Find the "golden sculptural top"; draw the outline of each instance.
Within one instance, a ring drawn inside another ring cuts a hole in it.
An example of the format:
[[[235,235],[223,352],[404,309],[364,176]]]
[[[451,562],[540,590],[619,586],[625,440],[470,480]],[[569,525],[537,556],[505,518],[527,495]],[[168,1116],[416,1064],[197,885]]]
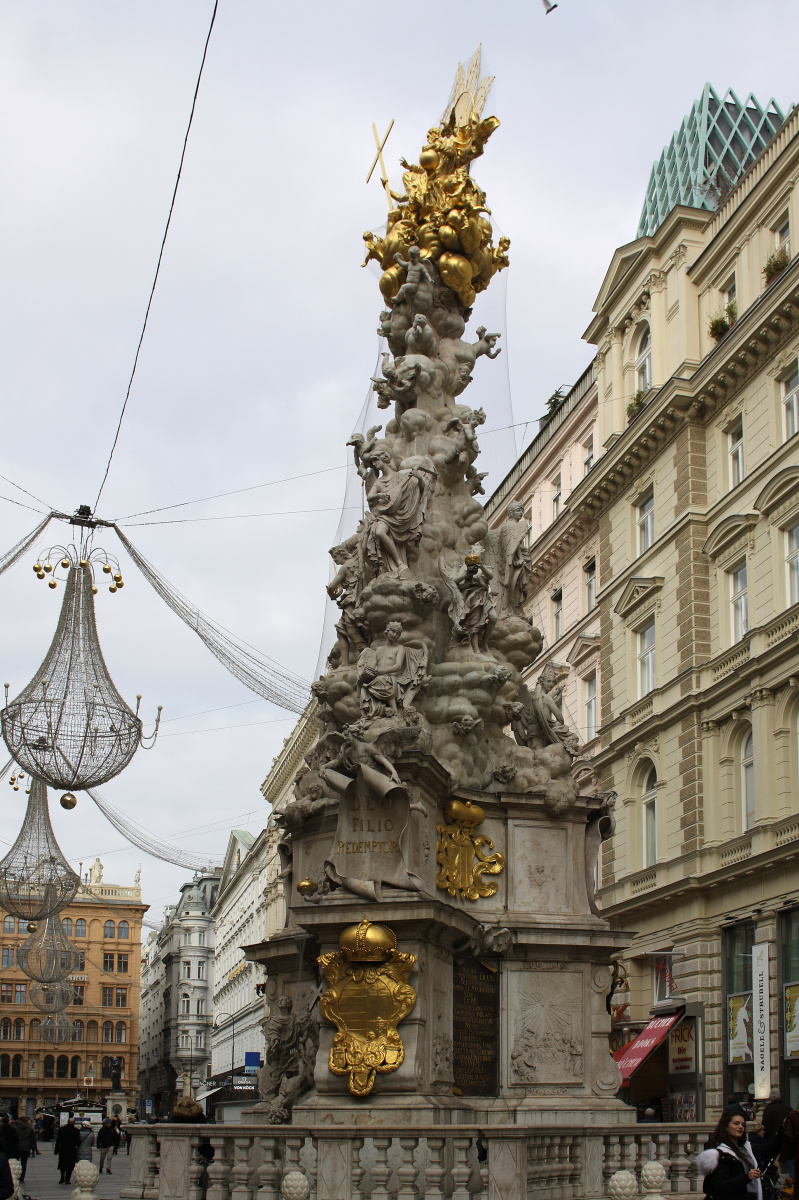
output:
[[[418,246],[421,258],[434,261],[443,282],[454,289],[464,307],[471,307],[476,293],[486,290],[494,274],[508,265],[509,239],[502,237],[495,248],[485,193],[470,179],[469,164],[482,154],[488,139],[501,122],[495,117],[481,118],[493,77],[478,82],[480,66],[479,48],[470,63],[468,73],[460,65],[452,96],[440,126],[430,129],[417,165],[402,160],[405,195],[392,194],[399,206],[388,214],[386,233],[382,238],[368,231],[363,235],[368,249],[364,265],[371,259],[380,262],[383,272],[379,285],[387,303],[391,303],[406,279],[406,256],[410,246]]]

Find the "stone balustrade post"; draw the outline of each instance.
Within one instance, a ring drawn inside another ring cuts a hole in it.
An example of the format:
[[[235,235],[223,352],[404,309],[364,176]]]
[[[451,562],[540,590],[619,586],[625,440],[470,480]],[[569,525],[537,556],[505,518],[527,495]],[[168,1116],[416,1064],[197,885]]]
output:
[[[430,1200],[440,1200],[444,1195],[444,1156],[445,1138],[436,1136],[427,1138],[428,1159],[426,1166],[426,1197]]]
[[[160,1155],[158,1138],[156,1134],[147,1134],[147,1139],[145,1184],[142,1193],[144,1200],[158,1200],[159,1186],[158,1187],[159,1164]]]
[[[230,1164],[227,1157],[227,1151],[230,1141],[223,1135],[211,1135],[209,1140],[214,1149],[214,1157],[209,1163],[207,1170],[209,1182],[207,1193],[207,1200],[229,1200],[229,1186]]]
[[[452,1173],[454,1186],[451,1200],[471,1200],[468,1188],[469,1177],[471,1173],[468,1161],[468,1152],[472,1141],[469,1137],[457,1137],[453,1138],[454,1152],[454,1162]]]
[[[402,1161],[397,1171],[400,1184],[397,1194],[397,1200],[416,1200],[417,1190],[415,1186],[417,1172],[414,1163],[414,1152],[418,1144],[418,1137],[400,1137],[399,1142],[402,1157]]]
[[[387,1184],[390,1173],[387,1160],[389,1149],[392,1143],[392,1137],[373,1137],[372,1141],[375,1149],[376,1161],[372,1167],[372,1178],[373,1184],[371,1196],[371,1200],[389,1200],[389,1193],[387,1189]]]
[[[364,1139],[361,1137],[355,1137],[351,1139],[352,1154],[351,1169],[351,1196],[352,1200],[361,1200],[362,1194],[362,1181],[366,1172],[361,1161],[361,1151],[364,1146]]]
[[[249,1159],[250,1151],[253,1141],[253,1137],[236,1136],[233,1141],[234,1146],[233,1165],[231,1171],[232,1185],[230,1193],[231,1200],[253,1200],[254,1190],[250,1184],[252,1173]]]
[[[277,1136],[265,1134],[259,1137],[262,1155],[262,1159],[259,1171],[259,1200],[277,1200],[280,1195],[280,1182],[282,1175],[282,1163],[280,1159]]]

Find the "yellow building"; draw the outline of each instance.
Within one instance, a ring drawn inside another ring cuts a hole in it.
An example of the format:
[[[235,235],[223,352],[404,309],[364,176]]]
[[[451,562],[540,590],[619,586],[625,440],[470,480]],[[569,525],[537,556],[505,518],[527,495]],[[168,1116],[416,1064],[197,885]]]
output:
[[[64,931],[82,955],[76,971],[68,977],[74,988],[74,1001],[64,1012],[73,1024],[71,1041],[51,1047],[37,1032],[45,1014],[30,1002],[31,979],[16,966],[16,950],[27,935],[26,923],[0,912],[1,945],[0,994],[0,1111],[32,1115],[34,1111],[77,1096],[102,1103],[111,1088],[111,1059],[122,1058],[121,1084],[132,1110],[136,1100],[141,950],[141,921],[148,906],[142,903],[139,885],[127,887],[99,882],[82,884],[74,901],[60,913]]]

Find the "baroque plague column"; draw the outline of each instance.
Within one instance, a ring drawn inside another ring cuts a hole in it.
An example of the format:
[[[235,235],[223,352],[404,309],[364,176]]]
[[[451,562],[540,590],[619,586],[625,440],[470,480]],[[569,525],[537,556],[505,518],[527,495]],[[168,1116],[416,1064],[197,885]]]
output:
[[[471,341],[466,331],[475,298],[508,263],[508,238],[495,245],[486,197],[469,173],[500,121],[481,115],[493,80],[479,80],[479,51],[457,81],[441,124],[429,130],[417,164],[408,164],[384,235],[366,234],[367,257],[382,267],[380,329],[389,346],[374,386],[386,422],[350,439],[368,507],[355,535],[330,551],[338,570],[328,590],[338,603],[337,641],[315,690],[320,736],[296,779],[294,798],[280,815],[282,876],[287,905],[286,929],[245,951],[267,967],[270,1008],[255,1117],[271,1122],[381,1120],[429,1121],[431,1108],[447,1110],[446,1121],[506,1120],[510,1109],[523,1110],[528,1121],[562,1118],[585,1126],[598,1111],[605,1121],[630,1119],[615,1096],[621,1077],[608,1049],[610,959],[627,941],[596,914],[593,876],[601,838],[612,829],[612,800],[599,796],[573,734],[564,723],[556,677],[546,671],[530,693],[520,675],[541,651],[541,634],[522,615],[530,571],[524,523],[515,511],[501,529],[489,534],[479,499],[478,430],[487,415],[463,402],[474,370],[490,370],[500,336],[479,326]]]

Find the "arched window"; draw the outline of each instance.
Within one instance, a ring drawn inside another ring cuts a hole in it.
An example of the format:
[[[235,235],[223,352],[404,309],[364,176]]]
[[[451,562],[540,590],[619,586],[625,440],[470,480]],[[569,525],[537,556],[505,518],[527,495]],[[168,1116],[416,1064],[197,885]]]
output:
[[[72,1040],[76,1042],[84,1042],[84,1024],[82,1020],[79,1019],[73,1022]]]
[[[70,1067],[70,1078],[77,1079],[81,1077],[81,1061],[80,1057],[76,1055],[71,1058]]]
[[[13,916],[5,916],[3,923],[3,932],[13,934],[15,931],[15,924]]]
[[[8,1054],[2,1054],[0,1057],[0,1078],[8,1078],[10,1075],[10,1058]]]
[[[113,938],[115,935],[115,925],[114,921],[110,920],[105,922],[104,929],[104,938]]]
[[[32,1018],[29,1027],[29,1038],[31,1042],[38,1041],[40,1040],[40,1029],[41,1021],[37,1018]]]
[[[122,1021],[116,1023],[115,1030],[115,1041],[118,1043],[126,1043],[126,1023]]]
[[[180,1006],[180,1015],[190,1015],[190,999],[188,993],[184,993],[181,995]]]
[[[14,1022],[14,1040],[25,1040],[25,1022],[23,1018],[17,1018]]]
[[[90,1020],[87,1022],[86,1033],[86,1042],[98,1042],[98,1023],[94,1020]]]
[[[635,365],[636,381],[636,391],[646,392],[651,386],[652,382],[651,359],[651,337],[649,325],[645,325],[639,337],[638,348]]]
[[[87,930],[86,921],[82,918],[76,920],[75,925],[75,937],[87,937]]]
[[[44,1078],[54,1078],[55,1072],[55,1060],[53,1055],[48,1054],[44,1056],[43,1071]]]
[[[0,1021],[0,1040],[5,1041],[11,1040],[12,1034],[12,1023],[10,1018],[6,1017]]]
[[[63,1079],[68,1078],[69,1062],[68,1057],[62,1054],[57,1057],[56,1064],[56,1078]]]
[[[741,757],[742,783],[742,812],[744,829],[749,829],[753,826],[755,818],[754,760],[753,734],[751,730],[743,745]]]
[[[11,1064],[11,1078],[22,1078],[22,1073],[23,1057],[20,1053],[13,1056]]]
[[[102,1078],[106,1079],[106,1078],[110,1079],[111,1077],[113,1058],[110,1056],[105,1056],[102,1060]]]
[[[73,923],[70,917],[63,917],[61,921],[63,932],[67,937],[71,937],[73,932]]]
[[[119,921],[117,936],[121,939],[129,939],[129,923],[126,921]]]
[[[657,814],[656,810],[657,790],[657,770],[652,766],[646,778],[642,800],[643,834],[643,858],[645,867],[653,866],[657,860]]]
[[[102,1030],[103,1035],[102,1039],[104,1043],[108,1043],[113,1042],[113,1023],[110,1021],[105,1021]]]

